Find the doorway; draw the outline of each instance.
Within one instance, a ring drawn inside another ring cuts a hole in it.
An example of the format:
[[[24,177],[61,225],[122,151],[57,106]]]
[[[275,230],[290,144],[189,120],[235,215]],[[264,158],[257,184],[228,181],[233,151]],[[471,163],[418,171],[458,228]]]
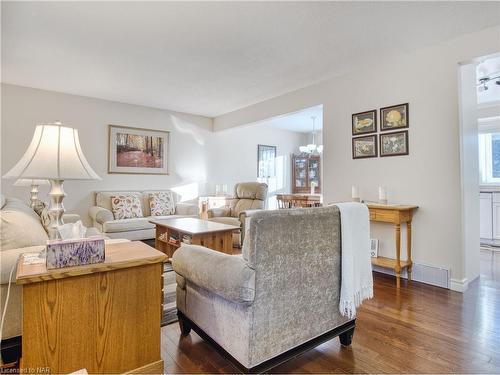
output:
[[[460,152],[462,195],[462,232],[464,269],[465,281],[469,283],[481,275],[485,276],[498,273],[500,253],[500,54],[476,59],[469,63],[460,66]]]
[[[323,105],[318,105],[260,121],[251,127],[258,133],[270,132],[281,138],[281,144],[276,149],[275,174],[258,176],[259,182],[264,182],[269,186],[268,208],[275,209],[280,207],[277,197],[296,194],[311,195],[318,196],[321,201],[323,185],[323,131]],[[258,169],[266,163],[258,159]]]

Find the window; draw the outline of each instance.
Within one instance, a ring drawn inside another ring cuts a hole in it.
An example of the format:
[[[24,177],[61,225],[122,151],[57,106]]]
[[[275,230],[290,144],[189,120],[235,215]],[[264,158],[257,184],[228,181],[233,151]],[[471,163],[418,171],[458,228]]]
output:
[[[276,176],[276,146],[258,145],[258,152],[257,175],[258,178],[270,178]]]
[[[489,133],[485,134],[479,134],[479,157],[480,179],[481,179],[480,183],[487,184],[496,183],[500,183],[500,133]]]

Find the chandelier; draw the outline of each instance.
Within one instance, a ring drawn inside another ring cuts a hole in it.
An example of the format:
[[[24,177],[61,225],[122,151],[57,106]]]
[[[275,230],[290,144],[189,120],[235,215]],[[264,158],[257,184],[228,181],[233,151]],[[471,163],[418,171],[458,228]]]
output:
[[[312,131],[312,143],[302,146],[299,147],[299,151],[302,153],[311,154],[321,154],[323,150],[323,145],[316,145],[315,138],[316,133],[315,128],[315,121],[316,117],[315,116],[311,116],[312,122],[313,122]]]

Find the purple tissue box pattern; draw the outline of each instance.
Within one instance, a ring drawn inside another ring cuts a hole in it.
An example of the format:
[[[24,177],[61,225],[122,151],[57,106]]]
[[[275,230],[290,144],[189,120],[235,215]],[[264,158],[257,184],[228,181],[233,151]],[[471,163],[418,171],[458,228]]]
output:
[[[63,240],[47,241],[47,248],[46,265],[47,269],[70,267],[104,262],[105,258],[105,252],[104,239],[100,237],[94,238],[90,237],[90,238],[75,240]]]

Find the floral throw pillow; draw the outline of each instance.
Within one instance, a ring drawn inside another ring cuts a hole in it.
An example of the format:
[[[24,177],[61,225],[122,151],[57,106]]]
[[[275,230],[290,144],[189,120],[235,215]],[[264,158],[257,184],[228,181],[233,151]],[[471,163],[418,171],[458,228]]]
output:
[[[49,209],[48,204],[40,200],[38,200],[33,208],[33,209],[40,217],[41,222],[43,227],[48,234],[48,232],[50,222]]]
[[[175,214],[175,205],[173,196],[172,192],[154,192],[156,193],[151,193],[149,198],[151,213],[152,216],[165,216]]]
[[[140,199],[137,195],[119,195],[111,197],[112,208],[113,214],[115,219],[125,219],[143,217]]]

